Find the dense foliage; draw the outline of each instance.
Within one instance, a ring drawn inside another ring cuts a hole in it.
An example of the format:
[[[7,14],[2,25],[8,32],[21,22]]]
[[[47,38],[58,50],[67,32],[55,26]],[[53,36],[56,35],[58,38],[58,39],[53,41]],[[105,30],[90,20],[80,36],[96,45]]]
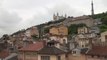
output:
[[[46,33],[44,34],[49,33],[49,29],[52,27],[46,27],[48,28],[44,28],[44,33]]]
[[[35,39],[35,41],[39,39],[38,35],[32,35],[31,37],[32,37],[34,41]]]
[[[107,25],[103,24],[99,26],[100,30],[100,32],[104,32],[107,31]]]
[[[83,24],[71,24],[68,29],[68,34],[70,35],[77,34],[77,31],[78,27],[82,27],[87,25]]]
[[[107,12],[102,12],[104,13],[95,14],[93,18],[96,19],[100,18],[102,23],[103,24],[99,26],[101,32],[107,31]]]

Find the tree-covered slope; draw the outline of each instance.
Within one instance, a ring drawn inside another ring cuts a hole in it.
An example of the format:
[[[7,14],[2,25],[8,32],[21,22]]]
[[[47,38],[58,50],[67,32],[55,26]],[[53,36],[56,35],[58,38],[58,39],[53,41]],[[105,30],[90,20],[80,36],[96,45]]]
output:
[[[101,31],[102,32],[107,31],[107,12],[103,12],[103,13],[96,14],[92,17],[95,19],[96,19],[100,18],[102,23],[103,24],[99,26],[99,27]]]

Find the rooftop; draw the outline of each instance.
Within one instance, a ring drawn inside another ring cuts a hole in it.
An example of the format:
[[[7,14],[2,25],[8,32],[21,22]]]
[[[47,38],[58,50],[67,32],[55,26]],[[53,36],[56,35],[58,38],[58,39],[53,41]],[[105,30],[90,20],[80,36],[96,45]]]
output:
[[[3,51],[0,51],[0,58],[7,58],[5,57],[9,56],[9,51],[5,50],[1,50]]]
[[[18,50],[21,51],[39,51],[42,47],[43,49],[44,43],[42,40],[41,42],[37,42],[29,45]]]
[[[45,46],[45,47],[41,49],[38,53],[41,54],[45,54],[52,55],[56,55],[65,53],[65,52],[53,46]]]
[[[91,55],[100,56],[107,56],[107,46],[93,46],[91,50],[88,51],[87,55]]]

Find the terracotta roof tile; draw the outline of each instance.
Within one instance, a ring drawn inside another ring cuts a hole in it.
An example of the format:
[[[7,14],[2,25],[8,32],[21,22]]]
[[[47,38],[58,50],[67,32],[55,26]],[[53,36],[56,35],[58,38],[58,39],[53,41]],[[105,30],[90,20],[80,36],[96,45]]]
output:
[[[4,58],[8,56],[9,56],[9,51],[5,50],[4,50],[0,52],[0,58]]]
[[[21,51],[39,51],[42,47],[43,49],[44,43],[45,42],[37,42],[33,44],[31,44],[18,50]]]
[[[39,51],[38,52],[39,54],[43,54],[54,55],[61,54],[65,53],[65,52],[53,46],[49,47],[50,46],[46,46]]]
[[[107,46],[93,46],[91,50],[88,51],[87,55],[96,55],[103,56],[107,56]]]

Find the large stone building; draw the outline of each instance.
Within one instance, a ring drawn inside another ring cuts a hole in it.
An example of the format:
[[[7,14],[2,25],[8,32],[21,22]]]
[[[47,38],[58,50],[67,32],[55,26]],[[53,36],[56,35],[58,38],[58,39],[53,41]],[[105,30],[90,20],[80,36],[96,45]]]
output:
[[[107,31],[103,32],[101,34],[100,40],[102,41],[100,41],[102,45],[107,45]]]
[[[77,48],[75,48],[69,52],[68,55],[67,60],[87,60],[86,57],[85,52],[88,50],[84,50],[84,52],[81,52],[81,49]]]
[[[50,35],[50,40],[55,40],[61,43],[61,44],[66,43],[67,43],[68,30],[68,28],[66,26],[62,25],[61,26],[57,26],[56,28],[56,26],[51,28],[49,31]]]
[[[75,40],[78,44],[80,48],[90,48],[90,47],[97,39],[97,34],[93,32],[91,32],[89,28],[85,26],[83,27],[78,28],[78,33],[75,37]]]
[[[66,53],[64,51],[57,48],[52,44],[54,43],[48,43],[47,41],[47,43],[43,41],[39,41],[41,42],[37,42],[33,44],[31,44],[27,46],[20,49],[19,48],[19,53],[18,57],[19,55],[19,60],[58,60],[58,59],[62,60],[66,60],[66,54],[65,56]]]
[[[64,17],[63,15],[61,16],[60,17],[58,12],[55,16],[55,13],[53,16],[53,20],[57,21],[58,20],[66,18],[66,13]]]
[[[32,28],[28,28],[25,33],[25,34],[27,37],[31,37],[31,36],[35,35],[39,36],[39,32],[37,27],[30,27]]]
[[[107,42],[107,31],[106,31],[102,33],[101,34],[101,42]]]
[[[44,45],[45,47],[44,42],[37,42],[33,44],[31,44],[20,49],[19,48],[19,53],[17,54],[19,54],[18,58],[20,59],[18,60],[38,60],[38,55],[37,54],[40,49],[43,48]]]
[[[71,18],[73,17],[66,18],[63,22],[66,26],[70,26],[72,24],[85,24],[89,27],[90,27],[94,26],[95,22],[94,19],[90,18],[92,17],[86,16],[78,16],[80,17],[75,17]]]
[[[38,60],[66,60],[66,56],[65,52],[55,47],[53,44],[49,43],[48,42],[47,46],[46,46],[39,51],[38,54]]]

